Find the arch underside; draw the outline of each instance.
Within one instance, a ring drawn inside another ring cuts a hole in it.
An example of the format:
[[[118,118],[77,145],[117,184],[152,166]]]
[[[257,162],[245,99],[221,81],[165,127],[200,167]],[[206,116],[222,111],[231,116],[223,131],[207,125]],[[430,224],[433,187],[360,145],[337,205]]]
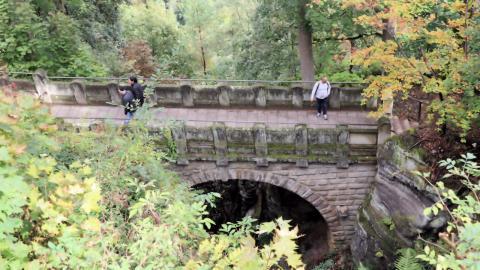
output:
[[[285,189],[296,194],[315,207],[315,208],[325,220],[328,226],[330,234],[329,237],[330,241],[329,245],[332,249],[336,247],[338,233],[334,233],[341,231],[341,227],[337,213],[336,208],[330,205],[323,199],[321,195],[317,194],[307,186],[287,176],[275,174],[269,171],[254,170],[248,169],[218,168],[206,170],[198,171],[192,174],[182,177],[192,186],[208,182],[218,181],[239,180],[245,180],[266,183]]]

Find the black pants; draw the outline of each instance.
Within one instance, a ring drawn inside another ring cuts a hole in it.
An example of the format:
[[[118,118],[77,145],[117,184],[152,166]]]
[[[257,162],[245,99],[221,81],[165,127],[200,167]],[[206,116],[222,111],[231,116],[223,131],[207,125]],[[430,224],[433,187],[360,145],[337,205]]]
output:
[[[321,99],[317,98],[317,109],[318,113],[325,115],[327,114],[327,112],[328,98]]]

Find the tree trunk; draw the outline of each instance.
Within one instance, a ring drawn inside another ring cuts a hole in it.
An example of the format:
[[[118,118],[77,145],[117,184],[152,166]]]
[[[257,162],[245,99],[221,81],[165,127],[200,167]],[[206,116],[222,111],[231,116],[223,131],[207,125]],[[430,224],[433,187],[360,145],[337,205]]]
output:
[[[298,41],[298,51],[300,60],[300,64],[302,81],[314,81],[314,68],[312,38],[312,30],[306,18],[306,4],[304,1],[300,1],[299,9],[298,14],[298,33],[297,37]]]
[[[200,26],[198,29],[200,43],[201,55],[201,59],[203,70],[203,72],[205,76],[207,75],[206,68],[207,68],[206,63],[205,51],[203,41],[202,32]]]
[[[354,66],[352,61],[354,52],[355,50],[355,40],[351,39],[353,40],[350,40],[350,48],[349,65],[349,73],[353,73],[353,68]]]
[[[393,20],[389,19],[383,19],[382,21],[384,26],[382,32],[382,39],[383,41],[392,40],[395,38],[395,29]]]

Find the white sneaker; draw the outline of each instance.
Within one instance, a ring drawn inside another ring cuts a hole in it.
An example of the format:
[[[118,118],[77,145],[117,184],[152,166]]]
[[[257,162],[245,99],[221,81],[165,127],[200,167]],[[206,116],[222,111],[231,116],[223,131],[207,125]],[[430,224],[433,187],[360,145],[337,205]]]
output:
[[[328,117],[325,113],[324,116],[323,114],[324,120],[328,120]]]
[[[317,112],[316,117],[320,118],[322,116],[320,115],[322,114],[318,113]]]

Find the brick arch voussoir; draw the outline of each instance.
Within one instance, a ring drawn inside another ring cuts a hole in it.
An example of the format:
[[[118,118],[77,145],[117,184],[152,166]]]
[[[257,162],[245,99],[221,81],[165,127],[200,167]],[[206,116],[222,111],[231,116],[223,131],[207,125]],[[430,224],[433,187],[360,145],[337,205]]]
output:
[[[203,183],[218,181],[226,181],[235,179],[240,180],[247,180],[271,184],[275,186],[283,188],[296,194],[314,206],[326,221],[330,232],[333,232],[341,230],[341,225],[336,212],[336,208],[331,205],[307,186],[288,177],[289,176],[279,175],[268,171],[264,171],[245,169],[234,169],[218,168],[194,173],[185,179],[191,187]],[[333,247],[337,241],[337,234],[331,234]]]

